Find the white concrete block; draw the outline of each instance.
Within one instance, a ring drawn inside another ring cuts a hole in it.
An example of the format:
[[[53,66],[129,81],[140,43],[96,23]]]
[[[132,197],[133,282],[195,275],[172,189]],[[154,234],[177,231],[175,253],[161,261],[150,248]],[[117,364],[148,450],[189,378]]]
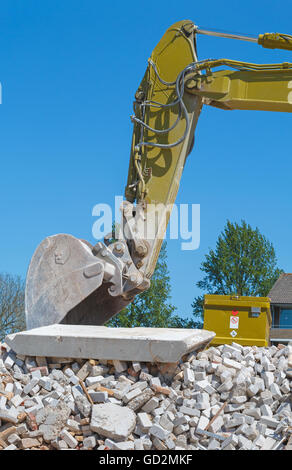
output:
[[[41,371],[38,369],[31,371],[31,375],[33,379],[34,378],[40,379],[42,376]]]
[[[165,429],[170,432],[172,432],[174,427],[174,426],[173,422],[169,420],[167,416],[165,414],[160,417],[159,424]]]
[[[92,412],[90,426],[91,430],[101,435],[117,441],[124,441],[133,430],[136,424],[136,416],[134,412],[127,407],[117,405],[110,403],[92,405]]]
[[[167,438],[164,442],[164,443],[168,449],[169,450],[173,450],[175,449],[175,445],[174,441],[170,438]]]
[[[159,399],[156,397],[152,397],[142,408],[142,410],[146,412],[146,413],[150,413],[155,409],[159,407]]]
[[[179,406],[179,411],[185,415],[197,417],[200,417],[200,411],[196,408],[192,408],[185,406],[181,406],[180,408]]]
[[[3,362],[5,367],[8,369],[12,369],[13,366],[15,362],[15,355],[10,353],[11,354],[8,354],[6,358]]]
[[[210,426],[209,429],[211,432],[216,433],[221,430],[222,426],[224,425],[224,421],[222,416],[219,415]]]
[[[252,441],[251,441],[242,435],[238,435],[238,444],[240,449],[243,450],[251,450],[253,445]]]
[[[200,430],[205,430],[205,429],[209,423],[209,419],[203,416],[201,416],[198,423],[197,427],[197,431]]]
[[[265,440],[264,444],[261,446],[261,450],[272,450],[275,445],[276,445],[277,441],[271,437],[266,437]]]
[[[189,368],[185,368],[184,371],[184,383],[188,385],[188,384],[193,383],[195,379],[193,370]]]
[[[221,446],[221,448],[222,450],[231,444],[235,447],[238,445],[238,436],[234,434],[232,434],[224,440]]]
[[[151,420],[146,412],[142,412],[137,414],[137,421],[139,425],[144,432],[148,432],[152,425],[152,421]]]
[[[133,399],[141,394],[143,392],[138,388],[131,390],[125,394],[124,395],[122,399],[124,403],[127,403]]]
[[[260,421],[262,422],[260,423],[267,425],[267,427],[274,429],[276,429],[279,424],[279,421],[277,419],[267,416],[262,416]]]
[[[32,378],[32,379],[28,384],[24,386],[23,391],[24,394],[29,394],[35,386],[36,385],[38,384],[39,380],[38,378]]]
[[[87,436],[83,441],[83,448],[88,449],[92,449],[96,446],[97,442],[96,441],[96,437],[94,436]]]
[[[217,439],[211,438],[208,443],[207,451],[208,450],[220,450],[220,445],[219,441],[215,440]]]
[[[135,362],[137,361],[133,362],[132,363],[132,367],[135,372],[139,372],[141,370],[141,366],[140,362]]]
[[[266,388],[270,388],[270,387],[274,381],[274,376],[273,372],[269,372],[267,371],[262,373],[262,377],[264,381]]]
[[[279,387],[276,383],[272,383],[270,387],[270,392],[272,393],[273,397],[277,399],[281,399],[282,395],[282,394]]]
[[[214,338],[215,333],[199,329],[139,328],[109,328],[102,326],[71,325],[56,324],[9,335],[5,340],[16,353],[49,357],[61,356],[66,357],[120,360],[120,361],[165,362],[178,362],[183,355],[209,343]]]
[[[22,384],[17,381],[15,381],[13,385],[14,385],[13,387],[13,391],[14,395],[21,395],[23,391],[23,387]]]
[[[10,393],[14,392],[13,391],[14,385],[13,383],[7,383],[5,387],[5,392]]]
[[[95,403],[105,403],[108,399],[108,392],[99,391],[95,392],[94,391],[90,392],[89,390],[89,394],[94,404]]]
[[[264,446],[266,439],[263,435],[259,434],[255,440],[253,441],[254,445],[258,446],[260,449]]]
[[[81,429],[81,425],[76,421],[72,419],[68,419],[66,423],[66,425],[69,429],[70,431],[79,432]]]
[[[233,368],[237,370],[241,370],[242,368],[242,367],[241,363],[238,362],[231,359],[229,359],[225,357],[223,357],[223,359],[222,363],[227,367]]]
[[[135,439],[134,442],[134,446],[135,450],[144,450],[143,441],[140,439]]]
[[[17,448],[14,444],[10,444],[10,445],[4,448],[3,450],[8,451],[17,450]]]
[[[15,424],[19,423],[18,422],[18,412],[16,408],[14,407],[9,408],[11,409],[1,409],[0,407],[0,420],[2,420],[4,422],[9,422]]]
[[[117,360],[113,360],[113,364],[115,368],[116,372],[120,373],[126,370],[127,370],[127,363],[123,361]]]
[[[163,441],[165,441],[169,435],[171,433],[165,429],[161,426],[157,424],[154,424],[149,430],[149,434]]]
[[[261,413],[259,408],[249,408],[251,409],[247,409],[244,411],[244,415],[245,414],[254,418],[257,420],[259,420],[261,417]]]
[[[262,416],[273,417],[273,413],[272,409],[267,405],[265,404],[260,407],[260,411]]]
[[[11,398],[10,402],[13,406],[17,408],[19,406],[20,406],[23,401],[23,398],[19,395],[15,395]]]
[[[104,378],[101,374],[100,376],[91,377],[87,377],[85,382],[87,387],[100,383]]]
[[[63,429],[60,434],[61,439],[65,441],[69,447],[73,449],[77,447],[78,443],[78,441],[65,429]]]
[[[52,390],[53,382],[50,377],[41,377],[38,383],[40,387],[44,388],[46,391],[50,392]]]

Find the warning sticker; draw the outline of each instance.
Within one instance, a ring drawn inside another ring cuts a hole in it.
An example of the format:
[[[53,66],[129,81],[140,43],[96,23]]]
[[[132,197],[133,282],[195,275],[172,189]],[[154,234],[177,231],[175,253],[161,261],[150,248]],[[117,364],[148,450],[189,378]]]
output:
[[[239,327],[239,317],[231,316],[230,319],[230,328],[233,329],[238,329]]]
[[[237,336],[237,332],[234,330],[232,331],[231,331],[230,335],[233,337]]]

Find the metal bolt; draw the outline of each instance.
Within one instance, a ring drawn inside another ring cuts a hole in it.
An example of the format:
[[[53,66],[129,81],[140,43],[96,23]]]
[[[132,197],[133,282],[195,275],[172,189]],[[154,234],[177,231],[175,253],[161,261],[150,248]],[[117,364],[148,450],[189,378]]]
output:
[[[186,82],[186,87],[190,89],[197,88],[198,86],[197,81],[193,79],[191,79]]]
[[[137,253],[141,256],[145,256],[147,252],[147,248],[142,244],[138,244],[140,245],[137,245],[136,250]]]
[[[123,254],[124,252],[124,245],[121,243],[116,243],[114,246],[114,251],[119,254]]]
[[[135,283],[137,280],[137,275],[136,274],[132,274],[131,276],[130,274],[129,280],[133,283]]]

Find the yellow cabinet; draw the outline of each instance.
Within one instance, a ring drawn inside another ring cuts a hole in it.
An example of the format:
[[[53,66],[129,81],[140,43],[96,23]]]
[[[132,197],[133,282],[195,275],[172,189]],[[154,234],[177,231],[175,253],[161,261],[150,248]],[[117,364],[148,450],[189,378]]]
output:
[[[230,295],[204,295],[204,329],[216,332],[216,337],[212,340],[211,344],[215,345],[224,344],[229,344],[233,342],[243,345],[254,346],[252,345],[263,346],[268,346],[271,323],[272,322],[270,310],[270,299],[266,297],[254,297]]]

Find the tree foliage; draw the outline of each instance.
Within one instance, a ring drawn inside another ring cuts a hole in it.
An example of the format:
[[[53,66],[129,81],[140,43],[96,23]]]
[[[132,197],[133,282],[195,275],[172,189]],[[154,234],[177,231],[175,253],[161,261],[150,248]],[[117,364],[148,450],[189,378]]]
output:
[[[155,270],[151,280],[151,285],[148,290],[135,297],[134,301],[108,322],[107,326],[118,327],[184,327],[184,320],[175,314],[176,307],[173,306],[170,301],[171,297],[171,293],[170,278],[167,265],[167,261],[166,242],[163,242],[162,246]]]
[[[277,259],[273,245],[260,232],[258,228],[254,229],[243,220],[240,224],[227,221],[225,228],[218,238],[215,250],[210,249],[201,265],[200,269],[206,274],[196,285],[206,293],[227,295],[234,294],[242,296],[266,296],[273,285],[278,278],[282,271],[277,266]],[[202,315],[203,307],[203,297],[201,296],[196,298],[192,305],[194,314],[198,317]]]
[[[196,297],[191,306],[192,306],[193,311],[192,312],[194,319],[193,321],[195,325],[195,328],[203,328],[203,324],[204,318],[203,320],[204,300],[204,295],[203,295]]]
[[[0,339],[2,339],[8,334],[25,329],[25,318],[24,295],[24,281],[18,276],[13,276],[9,274],[2,274],[0,276]]]

